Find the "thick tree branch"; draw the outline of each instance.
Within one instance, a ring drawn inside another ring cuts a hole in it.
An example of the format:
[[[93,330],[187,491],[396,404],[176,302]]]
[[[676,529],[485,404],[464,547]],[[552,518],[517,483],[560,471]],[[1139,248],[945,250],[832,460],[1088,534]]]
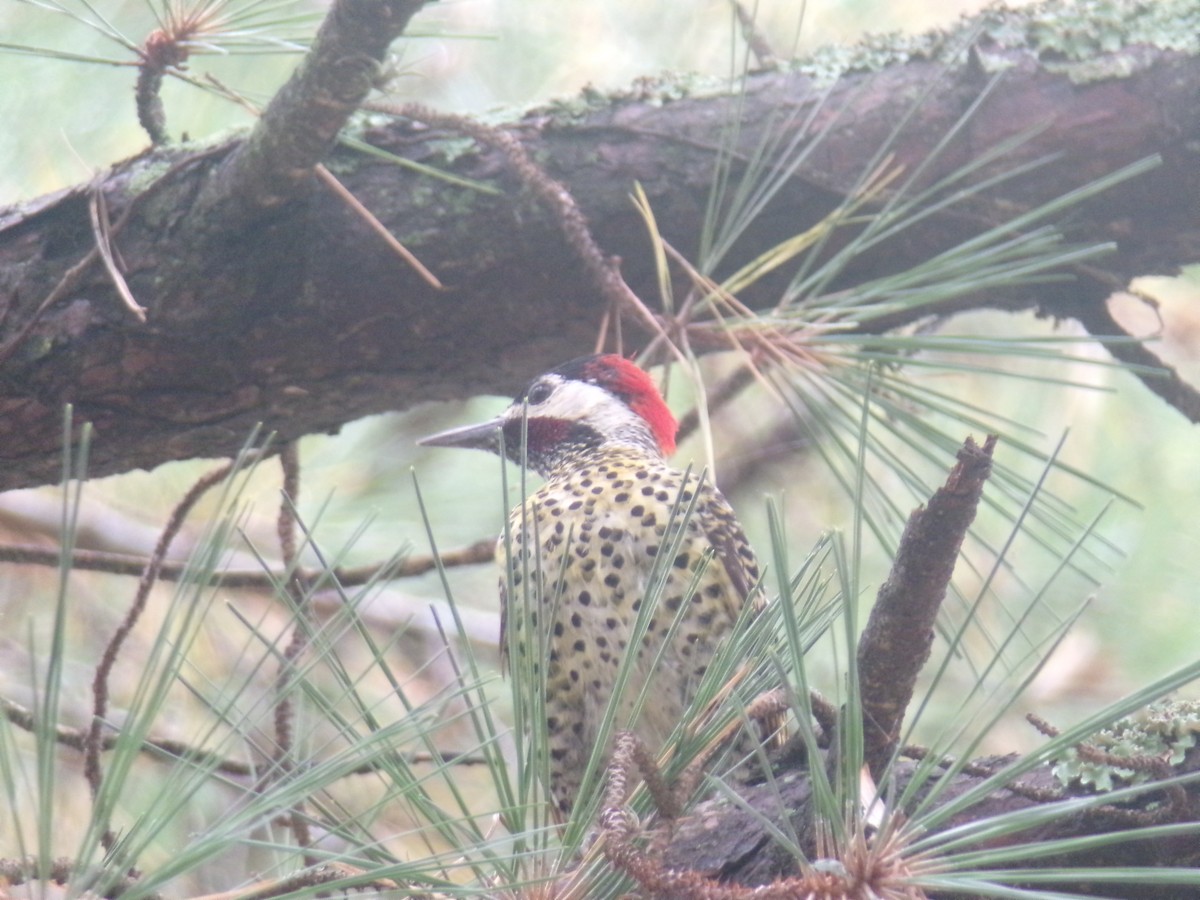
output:
[[[332,194],[320,188],[295,195],[285,183],[320,150],[269,168],[284,177],[259,198],[296,197],[240,226],[197,201],[226,175],[224,160],[240,146],[165,148],[116,166],[98,184],[115,223],[134,210],[110,242],[130,293],[148,312],[145,326],[133,321],[94,251],[87,186],[0,213],[0,345],[12,351],[0,368],[0,490],[57,478],[61,404],[69,402],[96,427],[91,470],[99,475],[184,458],[231,455],[259,421],[285,441],[376,412],[488,391],[503,393],[549,365],[591,349],[606,307],[552,209],[526,189],[502,152],[478,144],[464,152],[462,135],[453,129],[373,116],[354,135],[395,154],[503,188],[499,197],[440,181],[355,153],[337,151],[326,162],[342,182],[450,288],[435,292]],[[1200,188],[1193,148],[1200,139],[1194,100],[1200,85],[1200,56],[1139,43],[1072,61],[1034,44],[1004,44],[988,31],[960,63],[941,60],[952,38],[927,39],[918,52],[873,71],[865,63],[834,82],[818,67],[752,76],[742,96],[684,81],[641,85],[627,94],[537,110],[502,129],[574,196],[605,256],[620,258],[623,278],[643,300],[657,295],[655,267],[643,224],[627,198],[635,182],[642,184],[664,237],[685,254],[695,253],[724,127],[737,110],[740,126],[733,176],[769,137],[808,151],[804,161],[728,254],[726,272],[819,220],[849,195],[883,142],[907,175],[921,170],[916,188],[934,184],[1013,136],[1033,135],[973,176],[979,180],[1041,160],[1040,164],[957,207],[939,210],[861,256],[830,291],[913,266],[984,230],[1136,160],[1158,154],[1161,167],[1072,209],[1067,236],[1073,242],[1117,245],[1099,264],[1115,284],[1200,259],[1200,234],[1192,203]],[[942,315],[984,306],[1078,319],[1104,302],[1108,289],[1063,263],[1060,282],[975,295],[937,310]],[[769,278],[741,299],[760,308],[774,300]],[[1014,12],[1000,35],[1038,31]],[[872,331],[908,325],[912,315],[871,322]],[[1156,15],[1166,4],[1142,5],[1137,16]],[[959,119],[987,91],[965,125]]]

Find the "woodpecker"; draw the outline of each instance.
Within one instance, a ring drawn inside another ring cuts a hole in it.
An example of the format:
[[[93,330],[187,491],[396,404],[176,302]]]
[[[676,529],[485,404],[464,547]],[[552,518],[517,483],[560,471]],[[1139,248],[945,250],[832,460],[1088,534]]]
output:
[[[527,573],[539,605],[529,616],[546,652],[545,713],[550,755],[550,787],[553,801],[564,818],[570,814],[624,655],[636,653],[626,697],[618,699],[617,727],[627,723],[642,685],[649,682],[650,695],[632,729],[655,754],[680,720],[723,637],[730,632],[745,602],[759,603],[757,560],[730,505],[710,481],[675,469],[665,461],[674,449],[678,424],[648,374],[622,356],[609,354],[578,358],[534,379],[498,418],[421,439],[423,445],[500,451],[544,478],[546,483],[510,513],[511,555],[501,534],[497,554],[501,567],[501,649],[506,648],[505,622],[519,620],[508,611],[507,587],[519,590]],[[667,532],[674,508],[685,510],[694,504],[640,646],[629,646],[657,556],[673,539]],[[655,668],[654,662],[678,615],[681,619]],[[518,653],[538,653],[516,632]]]

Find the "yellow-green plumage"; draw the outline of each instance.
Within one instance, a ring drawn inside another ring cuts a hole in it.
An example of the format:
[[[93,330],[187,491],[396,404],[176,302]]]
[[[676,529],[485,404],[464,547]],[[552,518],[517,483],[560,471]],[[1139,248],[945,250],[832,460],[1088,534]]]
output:
[[[720,641],[729,633],[758,574],[756,560],[728,503],[715,488],[668,466],[664,461],[629,448],[600,449],[561,469],[509,517],[513,545],[510,577],[501,580],[520,590],[526,570],[539,580],[531,594],[540,600],[534,624],[546,638],[545,707],[549,742],[551,788],[557,807],[566,814],[574,802],[624,655],[632,651],[638,657],[616,712],[616,727],[625,727],[644,684],[650,683],[648,700],[631,728],[656,753],[679,722]],[[676,521],[681,523],[697,489],[701,492],[672,560],[643,640],[637,647],[629,647],[656,557],[669,542],[667,527],[677,506]],[[681,619],[657,665],[653,664],[678,615]],[[541,653],[536,642],[518,640],[519,651]],[[710,550],[714,553],[697,582],[696,575]],[[508,555],[502,539],[498,552],[502,560]]]
[[[758,566],[735,515],[715,486],[670,467],[664,459],[674,448],[676,422],[646,372],[616,355],[577,359],[535,379],[496,420],[427,437],[422,443],[498,451],[544,476],[546,483],[510,514],[511,552],[502,536],[498,556],[510,569],[501,576],[502,644],[534,658],[513,671],[536,671],[545,684],[545,716],[550,748],[550,789],[556,806],[565,815],[572,808],[624,658],[636,653],[630,680],[618,702],[615,727],[626,727],[644,685],[649,697],[632,728],[655,754],[679,722],[720,643],[731,630],[758,579]],[[645,637],[634,645],[636,625],[659,555],[669,552],[664,590],[651,592],[653,603]],[[527,635],[513,605],[530,599]],[[675,549],[669,529],[685,528]],[[512,641],[503,631],[512,622]]]

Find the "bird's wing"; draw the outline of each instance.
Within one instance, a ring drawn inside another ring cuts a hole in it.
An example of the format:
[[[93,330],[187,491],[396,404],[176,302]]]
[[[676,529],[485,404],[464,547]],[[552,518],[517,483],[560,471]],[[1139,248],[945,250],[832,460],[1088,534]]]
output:
[[[704,514],[700,523],[715,553],[716,559],[724,568],[740,608],[753,593],[752,601],[755,611],[761,610],[765,602],[761,591],[756,590],[760,574],[757,559],[731,507],[717,489],[711,488],[712,495],[703,507]]]

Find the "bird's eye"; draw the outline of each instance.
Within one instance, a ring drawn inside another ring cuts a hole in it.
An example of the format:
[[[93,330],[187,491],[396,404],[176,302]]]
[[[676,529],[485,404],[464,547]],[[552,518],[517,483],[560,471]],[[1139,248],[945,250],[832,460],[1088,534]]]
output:
[[[550,397],[553,392],[553,385],[543,382],[539,382],[530,388],[527,395],[526,400],[529,405],[537,405],[543,403]]]

